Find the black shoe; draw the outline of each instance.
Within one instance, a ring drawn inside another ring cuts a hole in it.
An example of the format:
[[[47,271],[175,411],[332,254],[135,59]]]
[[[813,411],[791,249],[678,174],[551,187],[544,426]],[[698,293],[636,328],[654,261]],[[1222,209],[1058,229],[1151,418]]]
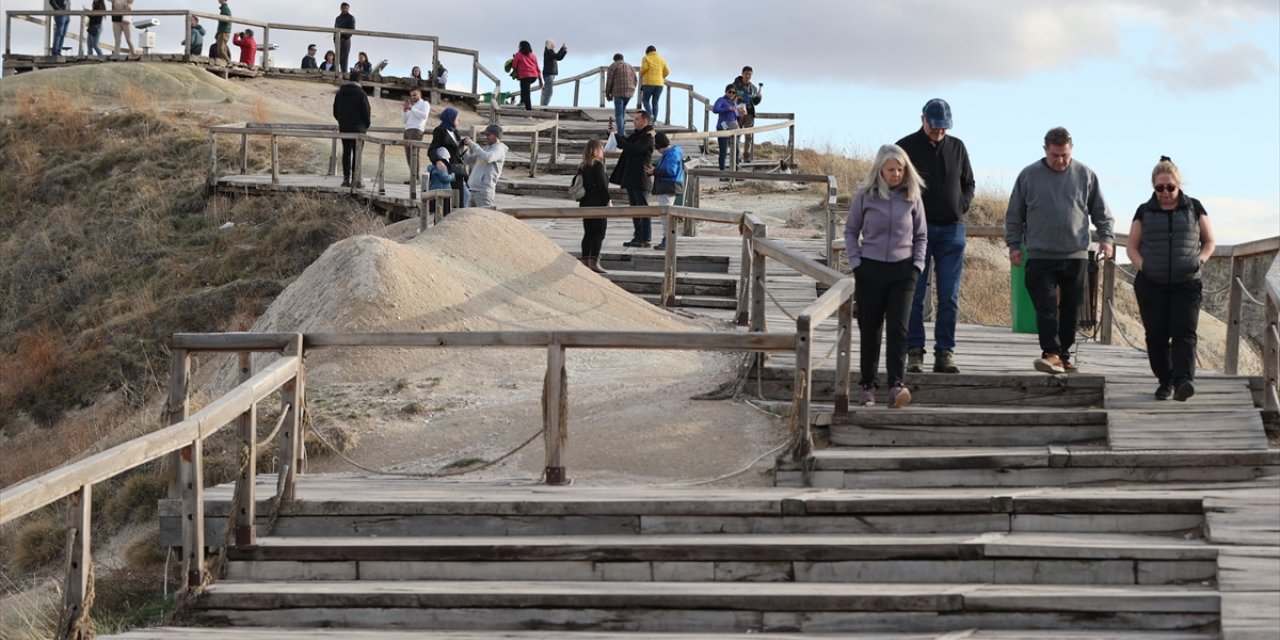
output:
[[[639,242],[636,240],[630,240],[623,243],[623,246],[628,247],[635,247],[639,246]]]
[[[664,241],[664,243],[659,243],[659,244],[652,247],[655,250],[665,250],[666,246]]]
[[[1178,384],[1174,392],[1173,399],[1177,401],[1184,402],[1195,394],[1194,384],[1189,380],[1185,380]]]
[[[1154,394],[1155,399],[1161,401],[1169,400],[1173,393],[1173,387],[1171,383],[1165,382],[1161,382]]]
[[[651,243],[647,241],[640,241],[631,246],[642,248],[649,248],[651,245]]]
[[[344,178],[341,184],[341,187],[350,187],[351,185],[349,178]]]

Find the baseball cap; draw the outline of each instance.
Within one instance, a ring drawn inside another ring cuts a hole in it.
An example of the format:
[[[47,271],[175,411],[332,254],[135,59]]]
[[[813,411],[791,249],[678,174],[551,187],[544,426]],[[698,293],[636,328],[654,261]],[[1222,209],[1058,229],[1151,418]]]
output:
[[[923,109],[923,114],[927,121],[930,127],[937,129],[949,129],[953,126],[951,110],[949,105],[945,100],[938,98],[934,98],[927,102]]]
[[[485,133],[494,135],[500,138],[503,136],[503,130],[501,126],[497,124],[491,124],[485,127],[484,132]]]

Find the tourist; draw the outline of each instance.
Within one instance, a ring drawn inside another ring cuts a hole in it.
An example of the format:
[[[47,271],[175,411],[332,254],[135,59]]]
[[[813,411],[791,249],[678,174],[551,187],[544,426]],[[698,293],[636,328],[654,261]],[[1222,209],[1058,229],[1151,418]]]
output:
[[[651,114],[652,121],[656,123],[659,119],[659,103],[665,84],[665,80],[669,73],[669,69],[664,59],[659,55],[655,46],[651,45],[646,48],[646,53],[641,62],[640,73],[641,109]]]
[[[654,136],[655,150],[660,155],[650,170],[653,178],[652,193],[660,206],[670,206],[676,204],[677,197],[683,194],[685,178],[684,166],[685,154],[680,146],[671,144],[667,135],[659,132]],[[665,250],[667,237],[664,221],[666,216],[658,218],[658,232],[661,237],[660,242],[654,246],[654,250]]]
[[[368,80],[372,78],[373,68],[371,63],[365,51],[358,52],[357,62],[351,68],[353,72],[359,73],[362,80]]]
[[[403,139],[410,141],[422,141],[430,113],[430,105],[422,99],[421,90],[417,88],[412,88],[403,106]],[[411,174],[411,179],[418,179],[412,173],[415,167],[413,159],[419,156],[419,148],[406,144],[405,153]]]
[[[613,101],[615,112],[616,134],[625,134],[625,127],[626,107],[635,92],[637,77],[634,67],[625,61],[622,53],[615,53],[612,65],[607,69],[605,87],[606,99]]]
[[[252,67],[256,64],[256,59],[258,50],[258,46],[251,29],[246,29],[242,32],[237,34],[233,37],[233,44],[240,48],[239,63]]]
[[[607,207],[612,205],[609,193],[609,183],[606,175],[604,159],[605,143],[599,139],[593,139],[588,142],[578,169],[578,177],[584,189],[584,195],[579,201],[579,207]],[[600,256],[607,229],[608,218],[582,218],[584,234],[581,243],[581,259],[590,270],[602,274],[607,272],[600,266]]]
[[[352,71],[348,77],[348,82],[342,85],[334,97],[333,114],[338,123],[340,133],[365,133],[371,124],[371,110],[368,97],[359,83],[360,79],[358,72]],[[342,187],[362,188],[360,180],[353,183],[352,173],[355,162],[356,139],[342,138],[343,152],[342,160],[343,174]]]
[[[1093,223],[1099,239],[1099,259],[1110,259],[1113,254],[1113,219],[1101,192],[1097,177],[1087,166],[1071,158],[1073,143],[1067,128],[1057,127],[1048,131],[1044,139],[1045,157],[1024,168],[1016,178],[1007,208],[1005,238],[1011,264],[1016,267],[1025,264],[1025,284],[1036,311],[1041,356],[1033,362],[1035,370],[1052,374],[1077,372],[1078,365],[1070,360],[1070,350],[1074,344],[1078,321],[1077,308],[1083,293],[1090,237],[1089,222]]]
[[[740,109],[736,88],[733,83],[726,85],[724,95],[718,98],[712,106],[712,111],[717,114],[716,130],[720,131],[739,129],[738,120]],[[719,151],[718,164],[720,171],[725,171],[727,167],[727,158],[729,150],[736,136],[723,136],[717,138]]]
[[[455,175],[449,170],[450,154],[447,148],[439,148],[436,152],[438,159],[429,165],[427,190],[453,190]],[[445,199],[443,203],[442,217],[451,214],[451,199]],[[430,211],[435,212],[436,201],[433,197],[430,203]]]
[[[70,15],[56,15],[52,17],[53,27],[52,40],[50,50],[50,55],[55,56],[59,56],[63,55],[63,49],[66,36],[70,21]],[[49,0],[49,8],[53,11],[67,11],[69,8],[68,0]]]
[[[189,36],[183,43],[187,50],[192,55],[201,55],[203,52],[203,38],[206,32],[203,26],[199,24],[198,17],[191,15],[189,25]]]
[[[329,50],[324,54],[323,61],[320,63],[319,70],[323,72],[333,72],[337,71],[336,56],[335,52],[333,50]]]
[[[463,136],[462,143],[468,148],[467,161],[471,166],[468,184],[471,194],[471,206],[496,209],[495,201],[497,184],[501,177],[508,149],[501,139],[503,132],[502,126],[495,123],[487,125],[480,135],[482,144]]]
[[[743,66],[741,75],[736,78],[734,83],[737,94],[745,109],[745,114],[740,117],[739,122],[740,127],[747,129],[754,127],[754,122],[756,107],[762,100],[761,90],[763,83],[758,86],[752,82],[753,70],[752,66]],[[754,160],[754,134],[747,133],[742,136],[743,143],[742,158],[749,163]]]
[[[101,15],[93,15],[88,17],[87,31],[87,53],[91,55],[95,55],[100,57],[105,55],[100,46],[100,40],[103,18]],[[91,8],[92,11],[106,11],[106,0],[93,0]]]
[[[317,61],[315,57],[317,52],[317,45],[313,44],[308,44],[306,55],[302,58],[301,65],[301,69],[305,70],[310,69],[318,69]]]
[[[527,110],[532,110],[531,94],[531,86],[540,79],[541,72],[539,62],[528,41],[520,41],[517,50],[512,59],[512,71],[519,81],[521,101],[521,105]]]
[[[351,48],[351,33],[341,33],[338,37],[339,42],[338,46],[340,65],[340,69],[344,74],[348,71],[349,55]],[[334,28],[352,30],[356,29],[356,22],[354,16],[349,12],[350,7],[349,3],[343,2],[340,6],[340,13],[335,19]]]
[[[1208,215],[1200,201],[1182,192],[1180,171],[1170,158],[1163,156],[1152,171],[1153,196],[1137,208],[1128,237],[1127,254],[1137,272],[1133,284],[1146,337],[1146,348],[1150,366],[1158,381],[1154,399],[1185,401],[1194,395],[1198,320],[1202,298],[1202,268],[1212,255],[1216,246]]]
[[[937,298],[934,326],[933,372],[954,374],[960,372],[954,361],[959,294],[966,243],[965,216],[975,193],[975,181],[967,149],[962,141],[947,134],[953,125],[949,103],[936,97],[925,104],[922,111],[920,129],[896,142],[908,155],[924,183],[923,198],[928,229],[928,243],[923,272],[917,282],[909,322],[907,371],[922,372],[925,350],[924,307],[932,266],[936,284]]]
[[[554,79],[558,74],[558,62],[564,59],[567,54],[567,43],[562,43],[557,52],[555,40],[545,40],[542,74],[542,87],[540,101],[541,106],[548,106],[552,96]]]
[[[610,177],[610,182],[621,186],[627,191],[629,206],[648,206],[647,197],[651,187],[650,166],[655,145],[655,132],[650,114],[642,110],[635,115],[633,133],[625,137],[619,132],[614,134],[616,147],[621,150],[621,155]],[[651,219],[646,216],[633,218],[633,239],[622,244],[629,247],[651,247]]]
[[[432,163],[442,158],[446,160],[454,177],[453,187],[458,193],[458,205],[464,208],[469,206],[470,195],[466,180],[468,179],[467,166],[462,157],[460,136],[457,131],[456,122],[458,111],[452,107],[447,107],[440,113],[440,123],[434,128],[431,143],[428,150],[428,157]]]
[[[428,83],[423,77],[420,66],[414,65],[411,70],[410,79],[413,86],[422,86]]]
[[[114,53],[118,55],[121,51],[121,38],[128,44],[128,52],[131,56],[137,54],[132,41],[132,24],[125,15],[115,15],[111,16],[114,38]],[[126,12],[132,10],[133,0],[111,0],[111,11],[116,12]],[[223,4],[227,0],[220,0]]]
[[[922,182],[906,153],[898,145],[884,145],[877,152],[873,166],[858,188],[850,209],[845,228],[846,250],[855,281],[855,299],[861,346],[860,375],[860,403],[864,406],[875,405],[881,330],[886,336],[886,365],[890,409],[902,408],[911,402],[911,394],[905,383],[907,323],[915,282],[923,268],[927,241],[927,230],[924,207],[921,198]]]
[[[215,35],[215,42],[211,51],[210,58],[219,58],[226,61],[230,60],[229,42],[231,36],[232,24],[230,20],[219,20],[218,26]],[[233,16],[227,0],[219,0],[219,14],[228,18]]]

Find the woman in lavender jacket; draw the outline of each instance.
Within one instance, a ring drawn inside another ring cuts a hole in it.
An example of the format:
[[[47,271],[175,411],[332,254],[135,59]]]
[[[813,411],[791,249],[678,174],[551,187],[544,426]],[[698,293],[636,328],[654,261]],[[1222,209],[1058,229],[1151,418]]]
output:
[[[846,222],[845,236],[848,261],[854,275],[861,349],[861,405],[874,406],[882,327],[886,334],[886,361],[890,408],[902,408],[911,402],[911,395],[904,383],[908,321],[916,280],[924,266],[927,238],[927,228],[921,195],[923,182],[904,150],[896,145],[882,145],[878,151],[872,169],[859,187]]]

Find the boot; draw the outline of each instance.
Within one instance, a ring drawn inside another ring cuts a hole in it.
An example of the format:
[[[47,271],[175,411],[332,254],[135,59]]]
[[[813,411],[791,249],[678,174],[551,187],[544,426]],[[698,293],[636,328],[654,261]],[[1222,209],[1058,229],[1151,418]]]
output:
[[[604,274],[609,273],[600,266],[600,258],[598,257],[587,258],[587,267],[594,272],[600,274]]]
[[[945,373],[952,374],[959,373],[959,370],[954,363],[952,351],[947,350],[940,350],[935,355],[935,362],[932,370],[937,373]]]
[[[924,349],[917,347],[908,349],[907,365],[906,370],[911,373],[919,373],[923,372]]]

